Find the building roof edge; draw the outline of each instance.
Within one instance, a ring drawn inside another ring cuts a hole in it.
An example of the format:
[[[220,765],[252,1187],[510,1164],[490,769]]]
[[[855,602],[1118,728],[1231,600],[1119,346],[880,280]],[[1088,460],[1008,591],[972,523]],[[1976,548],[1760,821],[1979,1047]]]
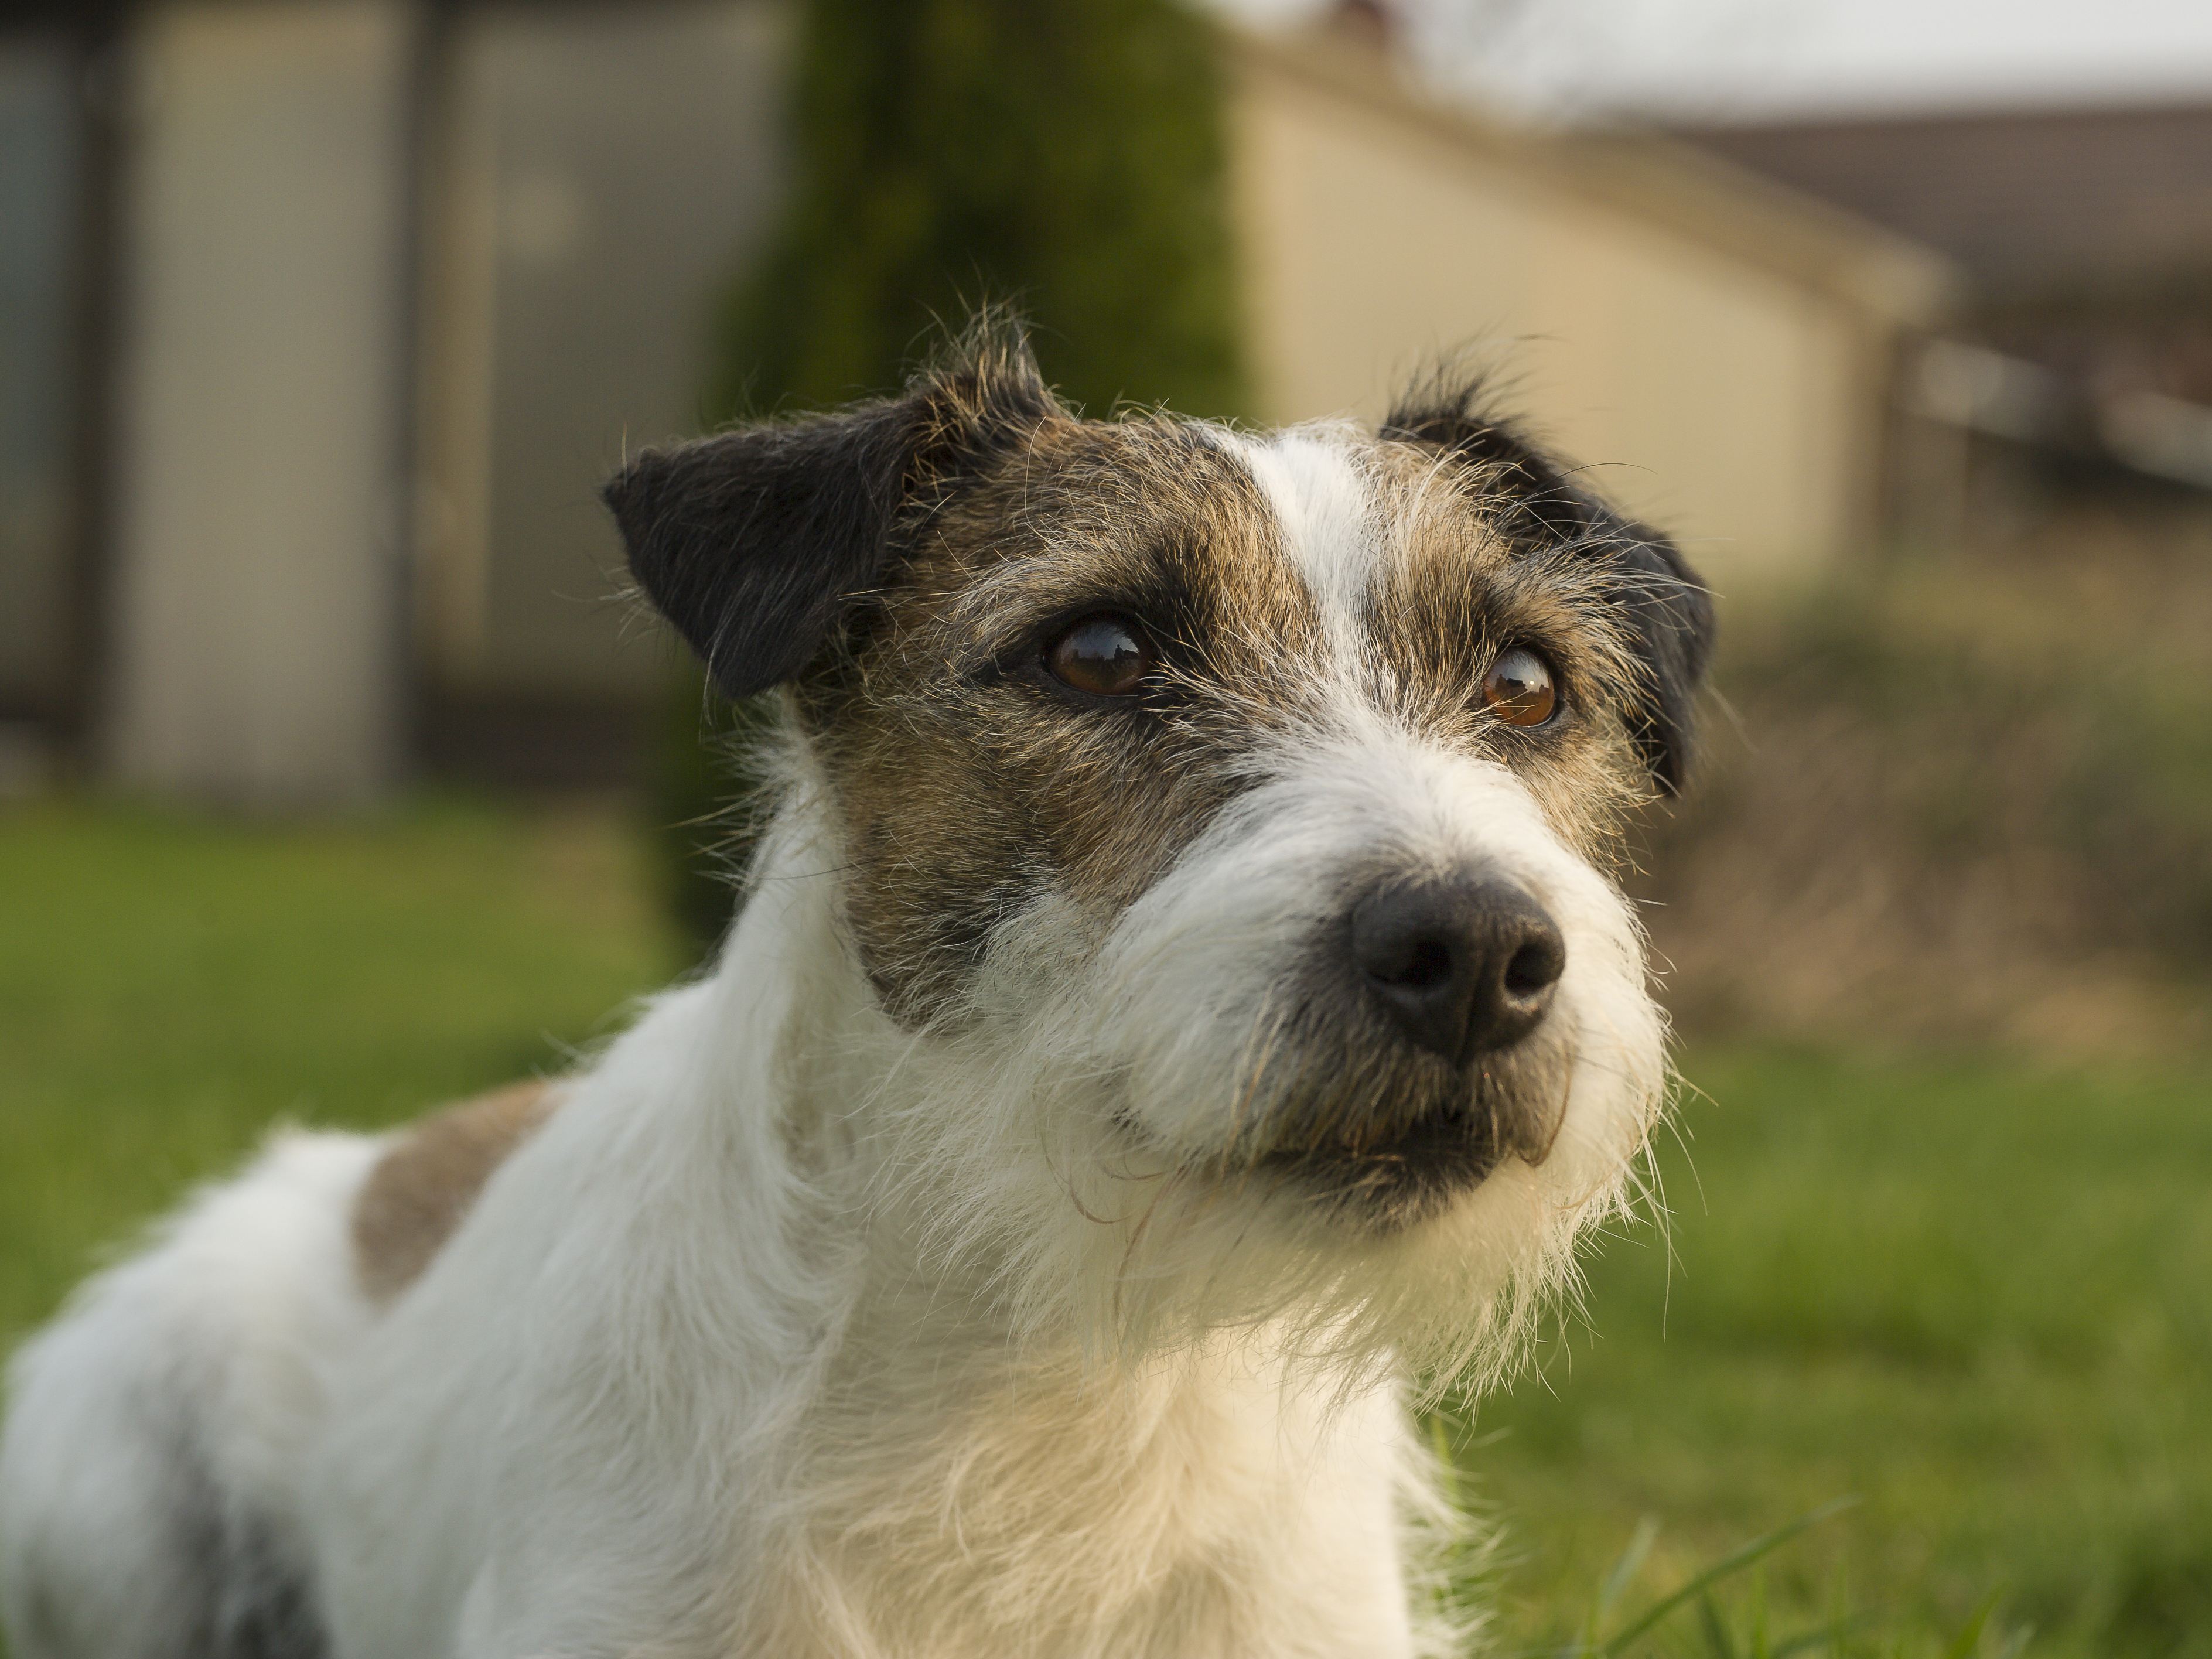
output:
[[[1964,293],[1964,276],[1948,256],[1686,142],[1645,131],[1554,132],[1511,125],[1466,104],[1447,101],[1416,88],[1389,58],[1366,43],[1322,30],[1273,36],[1229,25],[1221,30],[1232,73],[1270,73],[1298,81],[1490,160],[1520,167],[1576,196],[1650,221],[1903,325],[1925,327],[1937,323]]]

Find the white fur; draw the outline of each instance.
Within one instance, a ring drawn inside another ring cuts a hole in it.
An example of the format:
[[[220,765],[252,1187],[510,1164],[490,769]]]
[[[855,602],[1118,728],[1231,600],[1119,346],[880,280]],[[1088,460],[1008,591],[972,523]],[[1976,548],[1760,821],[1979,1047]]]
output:
[[[1566,1277],[1577,1231],[1612,1206],[1659,1098],[1662,1042],[1629,910],[1607,882],[1565,848],[1510,771],[1398,726],[1362,689],[1364,604],[1382,544],[1355,465],[1308,433],[1252,459],[1329,623],[1336,689],[1308,728],[1254,747],[1241,795],[1103,934],[1051,890],[1003,921],[960,1019],[915,1035],[884,1016],[841,933],[837,848],[819,781],[802,766],[715,975],[658,999],[495,1176],[424,1277],[384,1311],[362,1299],[346,1255],[345,1213],[378,1143],[341,1136],[283,1136],[246,1174],[191,1206],[146,1255],[100,1277],[19,1359],[0,1472],[0,1589],[19,1659],[182,1659],[162,1614],[186,1597],[179,1558],[161,1534],[192,1469],[311,1581],[337,1659],[1070,1656],[1407,1656],[1446,1642],[1407,1588],[1434,1497],[1406,1426],[1406,1385],[1507,1364],[1541,1297]],[[1556,1150],[1536,1167],[1511,1159],[1443,1215],[1391,1234],[1332,1231],[1258,1182],[1194,1179],[1264,1133],[1267,1103],[1243,1099],[1274,988],[1320,920],[1332,878],[1381,857],[1406,870],[1494,869],[1541,900],[1569,941],[1554,1009],[1576,1054]]]
[[[1379,529],[1372,521],[1372,495],[1356,461],[1357,448],[1343,441],[1346,429],[1336,422],[1324,422],[1282,431],[1265,439],[1236,438],[1238,451],[1278,516],[1285,545],[1306,587],[1317,602],[1333,647],[1340,660],[1353,658],[1378,560]]]
[[[329,1365],[359,1346],[368,1319],[354,1283],[345,1220],[351,1196],[373,1160],[377,1143],[365,1137],[282,1132],[245,1176],[202,1195],[157,1233],[155,1249],[92,1279],[62,1321],[22,1350],[15,1360],[12,1407],[0,1446],[0,1603],[17,1659],[70,1653],[124,1659],[179,1652],[179,1608],[190,1605],[187,1570],[159,1528],[179,1508],[216,1533],[251,1522],[268,1530],[270,1548],[300,1551],[299,1472],[327,1422]]]

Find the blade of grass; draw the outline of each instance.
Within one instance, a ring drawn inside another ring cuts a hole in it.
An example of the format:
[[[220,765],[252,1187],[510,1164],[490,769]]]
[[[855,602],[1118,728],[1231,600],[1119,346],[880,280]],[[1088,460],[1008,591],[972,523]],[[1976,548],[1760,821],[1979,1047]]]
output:
[[[1625,1645],[1647,1632],[1677,1608],[1821,1521],[1861,1501],[1852,1495],[1830,1502],[1744,1545],[1648,1609],[1642,1616],[1601,1644],[1592,1644],[1593,1650],[1605,1659],[1615,1659]],[[1656,1535],[1656,1522],[1647,1522]]]
[[[1767,1659],[1793,1659],[1793,1656],[1826,1646],[1832,1653],[1841,1653],[1846,1635],[1867,1628],[1875,1622],[1872,1614],[1863,1613],[1845,1617],[1839,1613],[1829,1621],[1774,1645]]]
[[[2000,1592],[1993,1589],[1978,1605],[1960,1632],[1945,1650],[1944,1659],[1970,1659],[1978,1647],[1983,1632],[1998,1601]]]
[[[1700,1624],[1709,1648],[1716,1659],[1736,1659],[1733,1641],[1719,1610],[1711,1595],[1708,1594],[1698,1599]]]
[[[1588,1616],[1582,1636],[1561,1650],[1561,1659],[1598,1653],[1597,1632],[1603,1621],[1640,1569],[1656,1537],[1661,1524],[1657,1516],[1647,1515],[1640,1520],[1630,1541],[1609,1571]]]
[[[1640,1520],[1629,1543],[1612,1567],[1601,1586],[1589,1622],[1589,1645],[1595,1646],[1596,1631],[1641,1569],[1658,1534],[1661,1522],[1656,1516],[1646,1516]]]

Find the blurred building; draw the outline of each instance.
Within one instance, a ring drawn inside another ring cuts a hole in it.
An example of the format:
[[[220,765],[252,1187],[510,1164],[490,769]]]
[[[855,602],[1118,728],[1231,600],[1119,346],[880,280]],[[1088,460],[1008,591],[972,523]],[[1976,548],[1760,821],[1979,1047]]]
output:
[[[762,0],[507,6],[361,0],[182,0],[182,3],[9,5],[0,14],[0,721],[10,721],[20,772],[28,732],[125,786],[276,805],[366,799],[418,765],[546,782],[605,781],[636,764],[640,708],[665,678],[670,653],[616,596],[620,562],[593,491],[628,443],[693,429],[714,295],[759,235],[775,201],[785,9]]]
[[[791,21],[785,1],[166,0],[107,4],[0,3],[0,792],[43,752],[138,787],[271,805],[361,799],[416,768],[533,782],[608,782],[634,770],[676,653],[619,594],[620,555],[594,491],[629,446],[696,431],[717,296],[763,238],[779,197],[780,97]],[[1766,179],[1669,143],[1520,133],[1410,93],[1373,41],[1343,33],[1303,41],[1228,40],[1237,201],[1261,413],[1274,420],[1382,409],[1390,390],[1437,352],[1469,346],[1510,402],[1628,506],[1674,528],[1726,589],[1813,569],[1871,534],[1899,353],[1942,302],[1942,261]]]
[[[1945,252],[1966,279],[1951,331],[1904,380],[1910,407],[1923,421],[1968,435],[1972,454],[1950,473],[1983,497],[1976,510],[1953,511],[1963,529],[2002,535],[2022,523],[2025,495],[2096,496],[2156,515],[2212,514],[2212,103],[1960,112],[1725,126],[1680,135],[1715,155]],[[2008,498],[2009,510],[1990,510],[1994,497]]]

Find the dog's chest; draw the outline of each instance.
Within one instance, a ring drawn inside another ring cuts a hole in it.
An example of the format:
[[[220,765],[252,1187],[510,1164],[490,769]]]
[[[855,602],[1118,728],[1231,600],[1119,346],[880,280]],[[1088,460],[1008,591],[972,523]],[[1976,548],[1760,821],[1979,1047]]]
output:
[[[812,1494],[811,1513],[775,1552],[777,1583],[764,1586],[787,1653],[862,1650],[918,1656],[1018,1650],[1034,1656],[1401,1655],[1411,1652],[1399,1528],[1414,1475],[1399,1404],[1389,1392],[1332,1406],[1285,1391],[1279,1379],[1242,1370],[1237,1356],[1218,1355],[1137,1379],[1032,1367],[994,1387],[964,1382],[956,1407],[910,1375],[858,1391],[813,1435],[799,1486]]]

